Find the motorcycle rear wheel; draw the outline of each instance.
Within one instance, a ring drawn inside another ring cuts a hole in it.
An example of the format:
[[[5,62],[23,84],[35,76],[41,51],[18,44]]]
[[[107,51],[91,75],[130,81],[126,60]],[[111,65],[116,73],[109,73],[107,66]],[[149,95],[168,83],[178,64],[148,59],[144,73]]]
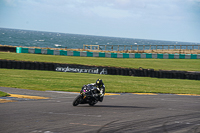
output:
[[[73,102],[73,106],[77,106],[79,103],[82,97],[80,96],[82,95],[78,95],[74,100]]]

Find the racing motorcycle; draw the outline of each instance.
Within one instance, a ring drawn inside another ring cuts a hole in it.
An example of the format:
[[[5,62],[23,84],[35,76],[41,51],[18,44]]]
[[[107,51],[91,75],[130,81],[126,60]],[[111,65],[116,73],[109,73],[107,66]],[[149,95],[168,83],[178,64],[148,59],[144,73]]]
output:
[[[84,85],[81,90],[79,95],[75,98],[73,102],[73,106],[77,106],[79,104],[89,104],[90,106],[94,106],[98,101],[99,94],[98,96],[98,94],[99,92],[97,88],[91,84],[87,84],[89,85]]]

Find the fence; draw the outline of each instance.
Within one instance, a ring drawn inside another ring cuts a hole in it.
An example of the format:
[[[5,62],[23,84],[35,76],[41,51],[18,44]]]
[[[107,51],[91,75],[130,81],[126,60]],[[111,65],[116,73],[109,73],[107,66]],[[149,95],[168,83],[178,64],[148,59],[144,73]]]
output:
[[[200,50],[200,45],[85,45],[84,43],[83,48],[84,49],[97,50],[110,51],[114,51],[131,50],[139,51],[150,50]]]
[[[97,52],[79,51],[74,51],[56,50],[45,49],[29,48],[17,47],[16,52],[19,53],[24,53],[41,54],[57,55],[70,56],[74,56],[91,57],[99,57],[116,58],[146,58],[169,59],[200,59],[200,54],[166,54],[148,53],[117,53],[101,52]]]
[[[98,57],[115,58],[146,58],[163,59],[200,59],[200,54],[167,54],[149,53],[119,53],[101,52],[97,52],[79,51],[73,51],[57,50],[45,49],[29,48],[17,47],[16,52],[17,53],[24,53],[41,54],[58,55],[69,56],[73,56],[90,57]]]

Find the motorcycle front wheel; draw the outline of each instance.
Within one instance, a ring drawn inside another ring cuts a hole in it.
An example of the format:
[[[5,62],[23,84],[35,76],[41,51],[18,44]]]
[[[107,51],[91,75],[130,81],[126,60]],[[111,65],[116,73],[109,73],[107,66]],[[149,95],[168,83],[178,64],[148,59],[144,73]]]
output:
[[[73,104],[73,106],[76,106],[80,103],[81,97],[82,99],[81,95],[79,95],[74,99]]]

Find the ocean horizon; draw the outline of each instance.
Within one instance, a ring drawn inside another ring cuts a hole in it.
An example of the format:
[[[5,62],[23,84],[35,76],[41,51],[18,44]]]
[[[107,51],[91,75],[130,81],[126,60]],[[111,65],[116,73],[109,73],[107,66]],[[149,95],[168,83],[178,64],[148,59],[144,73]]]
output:
[[[140,39],[132,38],[115,37],[101,36],[90,35],[74,34],[64,33],[54,32],[40,31],[26,30],[16,29],[4,28],[0,28],[0,44],[3,45],[18,46],[27,47],[31,47],[52,48],[58,48],[77,49],[81,49],[83,48],[83,44],[92,45],[125,45],[129,46],[134,45],[132,46],[141,45],[200,45],[200,43],[188,42],[169,41],[159,40]]]

